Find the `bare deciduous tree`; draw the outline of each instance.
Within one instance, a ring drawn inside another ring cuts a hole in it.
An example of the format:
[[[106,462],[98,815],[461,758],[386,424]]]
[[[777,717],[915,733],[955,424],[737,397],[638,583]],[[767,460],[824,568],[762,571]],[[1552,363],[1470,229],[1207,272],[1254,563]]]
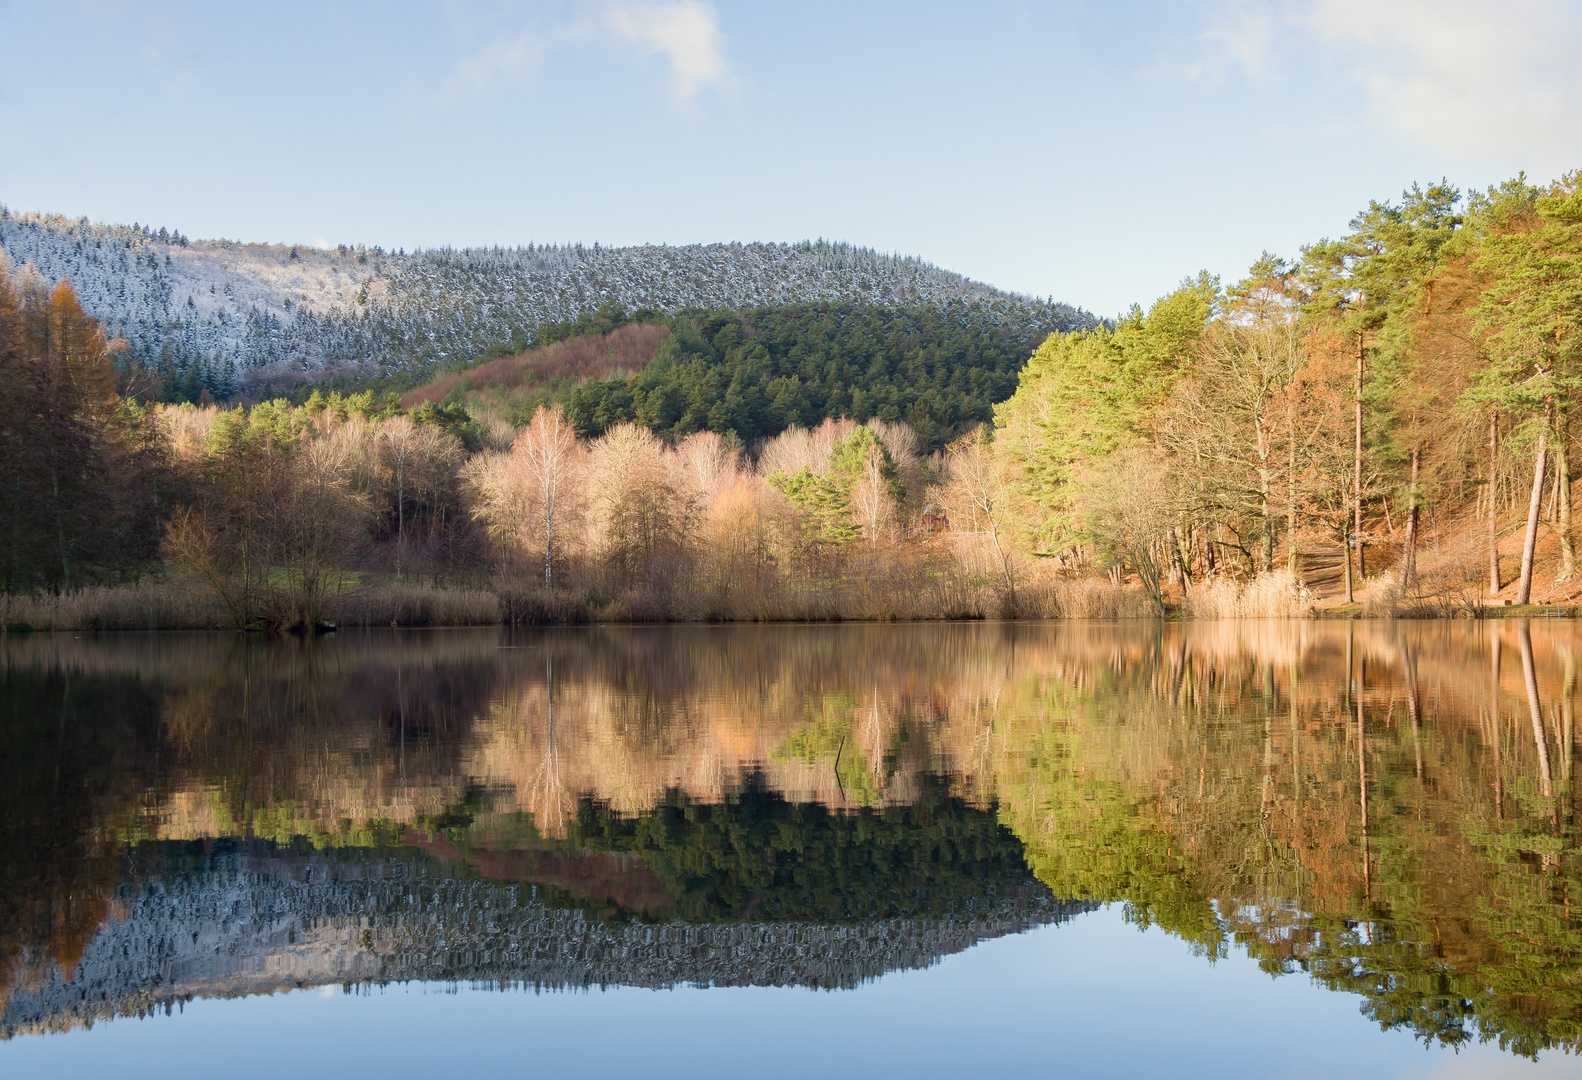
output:
[[[540,406],[530,422],[513,443],[512,456],[519,460],[536,487],[538,515],[544,542],[544,581],[546,588],[552,587],[557,523],[565,514],[567,489],[578,460],[579,449],[573,429],[559,407]]]
[[[514,441],[508,454],[484,452],[470,460],[461,472],[472,499],[474,517],[482,522],[503,553],[538,551],[541,544],[544,587],[554,586],[557,561],[572,533],[582,499],[582,475],[585,453],[559,407],[542,406]]]
[[[1014,607],[1016,591],[1012,538],[1014,526],[1014,489],[1007,476],[1005,462],[994,454],[987,429],[977,428],[950,445],[946,459],[946,481],[941,493],[953,532],[978,534],[988,540]]]
[[[611,579],[631,586],[644,580],[661,552],[678,551],[691,530],[700,505],[682,476],[686,466],[648,430],[628,423],[613,428],[589,447],[590,503],[590,528]]]
[[[1281,413],[1278,396],[1302,365],[1304,354],[1295,312],[1274,311],[1248,321],[1218,323],[1204,336],[1200,359],[1176,395],[1171,420],[1163,434],[1163,445],[1197,467],[1196,486],[1209,516],[1235,515],[1254,522],[1258,537],[1257,564],[1260,571],[1272,569],[1275,532],[1276,483],[1286,464],[1279,453]]]
[[[388,469],[395,487],[395,504],[397,523],[398,564],[405,545],[406,533],[405,523],[408,474],[419,445],[420,428],[405,416],[395,416],[379,425],[378,438],[383,462]]]
[[[706,431],[693,434],[682,440],[676,448],[676,452],[700,505],[708,506],[723,491],[736,483],[740,470],[740,460],[737,449],[715,432]]]
[[[835,445],[848,438],[861,425],[849,419],[826,419],[821,425],[810,430],[792,426],[766,443],[759,457],[759,470],[762,475],[768,476],[778,472],[788,476],[795,475],[805,469],[817,475],[828,473]]]
[[[334,440],[319,438],[307,441],[292,460],[290,494],[273,541],[274,555],[284,574],[288,610],[284,622],[309,630],[322,623],[324,602],[331,581],[339,574],[344,554],[363,530],[368,501],[350,484],[349,446]]]
[[[1158,612],[1164,612],[1163,586],[1171,560],[1170,533],[1180,511],[1180,500],[1173,496],[1178,486],[1170,478],[1170,466],[1163,453],[1150,448],[1136,447],[1116,452],[1100,471],[1094,470],[1079,479],[1080,504],[1085,508],[1089,533],[1102,544],[1109,547],[1121,561],[1135,571]]]
[[[876,548],[882,540],[892,539],[895,529],[898,508],[885,473],[884,449],[877,444],[867,447],[860,472],[851,494],[852,513],[857,519],[864,539]]]

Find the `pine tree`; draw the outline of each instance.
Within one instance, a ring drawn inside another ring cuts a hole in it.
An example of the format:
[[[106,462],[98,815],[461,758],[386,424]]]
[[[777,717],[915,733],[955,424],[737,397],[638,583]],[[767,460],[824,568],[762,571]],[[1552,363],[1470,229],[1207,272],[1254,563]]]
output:
[[[1489,358],[1472,395],[1527,420],[1526,430],[1534,445],[1534,477],[1527,518],[1517,604],[1530,601],[1534,552],[1551,440],[1557,441],[1561,459],[1569,451],[1555,430],[1557,416],[1564,416],[1582,383],[1582,174],[1572,173],[1524,206],[1515,206],[1485,237],[1473,267],[1486,281],[1475,320]],[[1573,570],[1569,529],[1562,529],[1568,573]]]

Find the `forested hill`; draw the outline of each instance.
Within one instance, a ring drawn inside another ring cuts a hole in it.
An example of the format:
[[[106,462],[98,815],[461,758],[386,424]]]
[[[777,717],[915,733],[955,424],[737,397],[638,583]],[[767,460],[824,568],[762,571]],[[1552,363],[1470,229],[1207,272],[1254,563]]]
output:
[[[1023,338],[1089,324],[1092,316],[1065,304],[1000,291],[915,259],[829,242],[630,247],[568,246],[423,251],[407,254],[362,247],[316,248],[190,240],[165,229],[90,224],[86,219],[11,213],[0,206],[0,246],[15,264],[30,263],[49,279],[70,278],[88,312],[130,345],[124,360],[194,379],[217,396],[273,391],[325,373],[371,375],[466,361],[502,344],[524,345],[542,324],[567,322],[607,304],[662,312],[840,302],[930,306],[965,305]]]
[[[619,423],[633,422],[674,440],[706,429],[750,440],[773,436],[794,425],[812,428],[828,417],[907,423],[934,449],[970,425],[991,419],[994,407],[1015,391],[1019,372],[1042,339],[1003,325],[989,311],[956,301],[941,307],[829,303],[632,316],[605,308],[575,325],[546,326],[539,337],[551,343],[460,370],[449,370],[407,393],[402,404],[413,409],[425,402],[459,401],[477,417],[494,411],[520,428],[540,404],[563,403],[580,435],[594,438]]]
[[[337,859],[286,852],[231,851],[224,841],[218,854],[193,856],[191,869],[168,869],[156,879],[125,881],[118,890],[116,915],[98,926],[81,959],[68,971],[50,960],[44,978],[0,989],[0,1038],[78,1028],[120,1016],[143,1016],[193,999],[279,993],[312,986],[422,982],[552,990],[616,986],[801,986],[830,989],[855,987],[892,971],[920,970],[984,941],[1067,921],[1097,905],[1056,899],[1034,883],[956,910],[843,921],[790,922],[764,918],[718,923],[610,921],[545,904],[531,887],[470,876],[449,877],[428,861],[352,851]]]
[[[793,425],[814,427],[825,417],[908,422],[928,444],[938,445],[971,423],[990,419],[994,405],[1012,395],[1021,368],[1039,340],[1004,330],[987,314],[966,309],[884,308],[862,305],[800,305],[735,313],[713,312],[675,320],[673,332],[649,365],[631,378],[586,381],[571,394],[567,412],[581,434],[594,437],[617,423],[632,421],[663,435],[681,437],[698,430],[733,431],[747,439],[773,435]]]

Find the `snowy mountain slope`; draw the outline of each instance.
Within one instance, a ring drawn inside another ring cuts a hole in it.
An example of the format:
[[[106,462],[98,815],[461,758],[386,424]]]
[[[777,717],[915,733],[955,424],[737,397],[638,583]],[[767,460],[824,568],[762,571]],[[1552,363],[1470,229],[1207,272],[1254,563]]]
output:
[[[191,870],[173,868],[151,880],[125,881],[79,963],[66,972],[50,961],[45,978],[0,985],[0,1041],[23,1035],[65,1031],[122,1016],[145,1016],[162,1006],[191,1000],[280,993],[311,986],[419,982],[568,989],[611,986],[762,986],[855,987],[894,971],[925,969],[984,941],[1066,922],[1098,905],[1054,898],[1031,876],[937,914],[903,917],[863,917],[845,921],[649,922],[590,918],[580,910],[549,907],[523,882],[447,877],[447,867],[411,857],[371,858],[346,850],[340,858],[223,851]]]
[[[570,320],[611,300],[626,308],[744,307],[828,301],[862,301],[884,304],[972,305],[1030,337],[1094,322],[1090,315],[1064,304],[1006,293],[914,259],[828,242],[630,247],[539,247],[424,251],[410,254],[344,247],[332,250],[189,239],[162,229],[91,224],[85,219],[11,213],[0,205],[0,247],[15,265],[30,264],[49,279],[70,278],[88,310],[129,343],[129,358],[162,370],[199,370],[203,384],[223,397],[237,390],[263,391],[334,372],[378,373],[471,358],[494,344],[528,336],[543,322]]]

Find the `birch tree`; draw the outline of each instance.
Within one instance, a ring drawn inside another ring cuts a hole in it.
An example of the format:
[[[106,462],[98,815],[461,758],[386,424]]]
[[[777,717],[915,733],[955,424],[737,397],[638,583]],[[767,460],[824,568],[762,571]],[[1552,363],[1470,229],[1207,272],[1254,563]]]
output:
[[[533,485],[536,511],[535,531],[543,540],[544,586],[549,589],[553,584],[556,553],[557,527],[564,527],[568,491],[579,461],[579,448],[573,428],[567,421],[559,405],[540,407],[512,445],[511,455],[520,465]]]
[[[1009,479],[1007,459],[995,454],[988,430],[979,427],[951,444],[946,455],[946,480],[941,493],[941,501],[949,516],[952,532],[978,535],[987,539],[1014,608],[1016,589],[1013,537],[1017,499],[1014,488]]]
[[[475,456],[462,470],[463,482],[472,500],[474,517],[483,524],[503,555],[541,553],[544,585],[552,588],[569,539],[573,535],[581,507],[585,453],[558,407],[541,406],[505,454],[486,452]]]

